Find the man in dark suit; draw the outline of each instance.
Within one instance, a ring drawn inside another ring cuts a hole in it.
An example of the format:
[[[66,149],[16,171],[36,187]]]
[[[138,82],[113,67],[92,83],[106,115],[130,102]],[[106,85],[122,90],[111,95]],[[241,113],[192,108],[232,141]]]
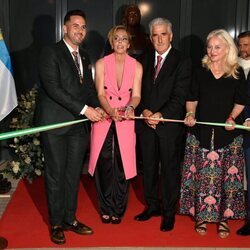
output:
[[[177,119],[183,119],[185,102],[191,78],[191,61],[187,59],[178,51],[171,46],[171,42],[173,37],[172,28],[170,21],[164,18],[156,18],[150,22],[149,26],[150,30],[150,38],[155,50],[145,55],[143,62],[142,98],[137,112],[148,118],[156,118],[157,120],[146,119],[141,129],[141,136],[142,158],[144,186],[144,192],[147,208],[140,214],[134,217],[136,221],[145,221],[149,219],[153,216],[158,216],[162,215],[162,220],[160,228],[161,231],[169,231],[173,229],[175,221],[176,206],[179,192],[179,184],[181,149],[184,128],[183,124],[174,123],[166,122],[168,123],[159,122],[160,118]],[[161,203],[158,193],[160,188]]]
[[[50,47],[45,48],[41,55],[39,67],[39,71],[41,79],[41,87],[36,111],[38,124],[43,125],[75,120],[86,117],[93,122],[102,120],[102,111],[99,106],[92,78],[90,61],[88,55],[78,47],[85,39],[86,31],[86,18],[84,13],[80,10],[72,10],[67,13],[64,19],[64,38],[59,42]],[[53,242],[57,244],[61,244],[65,243],[64,230],[69,230],[79,234],[92,234],[93,230],[76,219],[77,197],[84,157],[87,151],[89,143],[89,124],[85,122],[79,124],[42,133],[42,138],[45,160],[45,181],[49,212],[50,232],[50,237]]]

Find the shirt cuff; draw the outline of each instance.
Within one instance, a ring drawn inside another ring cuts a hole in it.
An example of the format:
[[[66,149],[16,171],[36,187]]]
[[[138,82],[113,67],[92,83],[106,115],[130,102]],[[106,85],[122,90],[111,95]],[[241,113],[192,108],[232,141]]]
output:
[[[88,107],[88,105],[85,105],[81,111],[80,114],[83,115],[84,115]]]
[[[250,121],[250,118],[248,118],[244,120],[246,121],[244,122],[249,121]]]

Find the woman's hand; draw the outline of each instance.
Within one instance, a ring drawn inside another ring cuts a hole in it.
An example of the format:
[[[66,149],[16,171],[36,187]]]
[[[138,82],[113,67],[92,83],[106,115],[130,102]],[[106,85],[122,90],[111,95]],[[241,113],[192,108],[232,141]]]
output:
[[[120,121],[122,120],[122,116],[121,118],[119,110],[118,108],[111,108],[110,112],[109,110],[109,115],[111,119],[115,121],[115,122]]]
[[[225,126],[225,129],[228,131],[234,130],[235,128],[235,122],[233,117],[231,116],[229,116],[226,121],[227,124],[231,124],[232,125]]]
[[[134,115],[134,107],[131,105],[130,105],[126,107],[125,112],[125,119],[129,120],[132,119],[133,119]]]
[[[247,131],[250,130],[250,119],[249,118],[246,120],[245,121],[243,124],[245,126],[249,127],[247,130]]]
[[[192,127],[196,124],[195,113],[193,112],[187,112],[184,120],[184,124],[190,127]]]

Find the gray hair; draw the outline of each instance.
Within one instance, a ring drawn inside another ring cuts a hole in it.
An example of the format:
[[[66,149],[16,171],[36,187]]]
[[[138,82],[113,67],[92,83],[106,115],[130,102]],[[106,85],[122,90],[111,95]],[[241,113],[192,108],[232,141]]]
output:
[[[152,27],[155,25],[167,25],[168,29],[169,32],[172,33],[172,24],[168,19],[160,17],[153,19],[149,24],[150,35],[152,35]]]

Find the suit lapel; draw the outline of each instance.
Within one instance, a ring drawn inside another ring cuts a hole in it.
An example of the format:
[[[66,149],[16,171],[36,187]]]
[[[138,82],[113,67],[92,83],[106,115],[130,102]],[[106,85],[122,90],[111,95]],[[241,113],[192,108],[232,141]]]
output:
[[[78,75],[78,73],[77,69],[75,65],[75,63],[71,54],[68,48],[62,39],[58,44],[61,49],[66,60],[70,65],[77,75]]]
[[[83,78],[87,77],[86,76],[87,71],[91,65],[89,65],[91,64],[87,65],[87,61],[84,55],[84,52],[80,49],[79,48],[79,53],[81,58],[83,69]]]
[[[155,68],[154,70],[155,66],[154,67],[155,62],[155,52],[153,51],[150,55],[148,63],[148,68],[150,72],[147,72],[150,74],[148,74],[150,77],[150,82],[152,82],[153,84],[154,80]]]
[[[78,71],[76,67],[75,63],[71,54],[68,48],[62,39],[58,44],[60,47],[67,61],[75,72],[78,77]],[[79,47],[79,54],[82,62],[83,70],[83,80],[86,76],[87,71],[91,65],[87,65],[87,61],[84,54],[83,49],[82,51]]]

